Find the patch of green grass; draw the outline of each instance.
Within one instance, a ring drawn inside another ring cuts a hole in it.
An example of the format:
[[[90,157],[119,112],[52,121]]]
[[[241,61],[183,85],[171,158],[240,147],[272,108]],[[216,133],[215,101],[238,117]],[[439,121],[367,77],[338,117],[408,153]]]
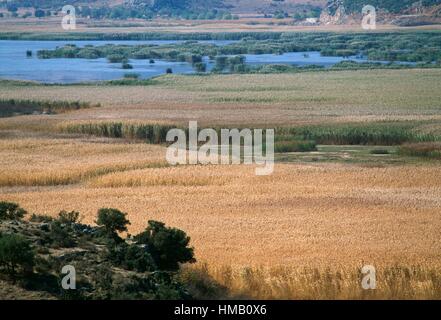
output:
[[[9,86],[13,86],[15,87],[20,86],[18,87],[25,86],[37,86],[41,85],[37,82],[31,81],[11,80],[7,80],[0,80],[0,86],[4,87]]]
[[[441,143],[437,142],[427,142],[423,143],[419,143],[405,144],[399,147],[399,154],[410,156],[420,157],[436,159],[441,159]]]
[[[302,152],[317,151],[316,143],[313,141],[299,141],[291,140],[289,141],[276,141],[274,147],[274,151],[277,153]]]
[[[377,122],[375,123],[345,124],[339,124],[327,126],[322,125],[293,128],[280,128],[279,132],[303,137],[304,140],[313,140],[320,144],[351,145],[399,145],[408,142],[424,142],[441,140],[441,137],[431,134],[416,132],[417,122]]]
[[[10,117],[16,115],[30,114],[37,113],[60,113],[86,108],[94,107],[98,107],[101,105],[92,105],[88,103],[76,101],[72,102],[64,101],[46,101],[26,100],[22,100],[11,99],[7,100],[0,100],[0,117]]]
[[[400,165],[407,164],[416,164],[420,161],[416,158],[411,158],[397,153],[398,147],[390,146],[381,146],[382,150],[388,153],[380,154],[373,152],[379,148],[376,146],[323,145],[317,145],[317,149],[316,151],[291,154],[275,154],[275,162],[288,163],[341,163],[356,164],[370,166]]]

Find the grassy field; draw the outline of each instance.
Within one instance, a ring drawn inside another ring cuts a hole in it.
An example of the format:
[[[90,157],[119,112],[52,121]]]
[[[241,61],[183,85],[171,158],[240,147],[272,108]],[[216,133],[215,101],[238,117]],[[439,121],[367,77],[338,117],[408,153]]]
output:
[[[20,97],[37,100],[80,100],[94,104],[100,103],[102,107],[52,116],[43,116],[37,119],[53,122],[127,120],[184,124],[195,119],[204,125],[234,125],[239,126],[321,124],[391,120],[440,120],[441,83],[437,80],[441,77],[441,69],[416,70],[381,70],[314,72],[297,74],[259,75],[164,76],[156,79],[151,86],[104,86],[86,85],[64,86],[18,85],[14,83],[0,83],[0,99],[8,99]],[[1,119],[0,128],[14,127],[18,121],[31,122],[36,118],[29,117],[19,119]]]
[[[187,277],[209,274],[235,294],[260,298],[439,298],[441,257],[441,166],[438,160],[420,158],[399,152],[399,146],[351,146],[319,145],[316,152],[277,154],[274,175],[256,177],[252,166],[190,166],[168,167],[165,162],[165,147],[132,140],[90,136],[64,129],[78,124],[107,122],[172,124],[185,125],[188,120],[197,120],[205,126],[270,126],[297,128],[308,125],[339,126],[362,124],[367,126],[386,121],[416,133],[440,135],[441,70],[420,70],[354,71],[271,75],[163,76],[146,86],[84,85],[64,86],[25,85],[0,81],[0,99],[15,99],[81,101],[102,106],[51,115],[26,115],[0,119],[0,199],[19,203],[30,212],[55,216],[61,210],[79,210],[87,223],[93,223],[96,211],[102,207],[116,207],[127,213],[131,223],[129,233],[141,232],[147,219],[160,220],[184,230],[191,236],[199,264],[188,272]],[[370,295],[359,288],[359,269],[368,263],[376,266],[379,273],[379,289]]]

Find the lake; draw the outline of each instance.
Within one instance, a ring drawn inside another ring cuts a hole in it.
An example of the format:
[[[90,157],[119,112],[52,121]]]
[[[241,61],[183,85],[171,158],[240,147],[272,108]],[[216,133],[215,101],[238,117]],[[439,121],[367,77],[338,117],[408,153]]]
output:
[[[106,58],[98,59],[39,59],[35,56],[38,50],[51,49],[68,44],[74,44],[80,47],[87,45],[98,46],[111,43],[112,44],[134,45],[149,44],[159,45],[183,42],[179,41],[160,40],[156,41],[27,41],[1,40],[0,45],[0,78],[5,79],[30,80],[46,83],[73,83],[93,81],[121,79],[126,73],[136,73],[146,79],[166,73],[167,68],[171,68],[175,74],[191,74],[195,72],[190,63],[184,62],[173,62],[161,60],[156,60],[154,64],[150,64],[148,60],[129,60],[134,69],[129,70],[122,70],[120,64],[109,64]],[[328,67],[345,60],[351,60],[359,62],[366,62],[366,59],[354,57],[345,58],[339,57],[322,57],[319,52],[297,52],[279,55],[273,54],[251,55],[245,55],[247,64],[251,65],[272,64],[286,64],[304,66],[313,64]],[[235,41],[198,41],[202,43],[211,43],[217,45],[226,45]],[[204,59],[208,66],[208,71],[213,68],[215,62]],[[26,57],[26,50],[32,50],[34,56]]]

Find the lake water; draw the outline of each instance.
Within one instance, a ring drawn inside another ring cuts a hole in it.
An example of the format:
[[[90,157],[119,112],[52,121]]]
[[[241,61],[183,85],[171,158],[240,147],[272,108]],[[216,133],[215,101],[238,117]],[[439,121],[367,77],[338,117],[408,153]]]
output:
[[[128,70],[122,70],[120,64],[111,64],[105,59],[39,59],[35,56],[38,50],[51,49],[68,44],[75,44],[80,47],[87,45],[121,44],[132,45],[151,44],[158,45],[182,42],[184,41],[56,41],[10,41],[1,40],[0,45],[0,78],[6,79],[29,80],[47,83],[73,83],[89,81],[109,80],[120,79],[127,73],[136,73],[145,79],[164,74],[168,68],[172,68],[173,72],[177,74],[188,74],[195,73],[190,63],[182,62],[174,62],[159,60],[154,64],[150,64],[148,60],[129,60],[134,69]],[[313,64],[328,67],[345,60],[364,62],[368,60],[354,57],[347,58],[337,57],[322,57],[319,52],[299,53],[296,53],[287,53],[280,55],[271,54],[255,55],[245,55],[247,64],[253,65],[270,64],[286,64],[304,66]],[[203,43],[212,43],[218,45],[226,45],[234,41],[199,41]],[[210,71],[215,63],[205,58]],[[32,50],[34,55],[30,58],[26,57],[26,50]]]

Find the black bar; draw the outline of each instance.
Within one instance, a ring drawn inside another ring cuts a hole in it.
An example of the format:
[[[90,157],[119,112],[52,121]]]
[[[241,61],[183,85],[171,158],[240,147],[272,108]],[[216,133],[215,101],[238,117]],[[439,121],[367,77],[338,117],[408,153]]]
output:
[[[319,316],[323,319],[343,316],[354,319],[367,318],[375,319],[380,318],[388,318],[395,319],[402,316],[412,316],[420,317],[426,314],[438,315],[441,305],[441,301],[249,301],[231,301],[226,301],[0,301],[0,308],[3,315],[11,314],[15,317],[31,313],[33,316],[37,315],[57,319],[67,316],[71,319],[85,320],[88,315],[96,313],[100,315],[100,320],[105,316],[111,316],[111,318],[128,319],[233,319],[307,319]]]

